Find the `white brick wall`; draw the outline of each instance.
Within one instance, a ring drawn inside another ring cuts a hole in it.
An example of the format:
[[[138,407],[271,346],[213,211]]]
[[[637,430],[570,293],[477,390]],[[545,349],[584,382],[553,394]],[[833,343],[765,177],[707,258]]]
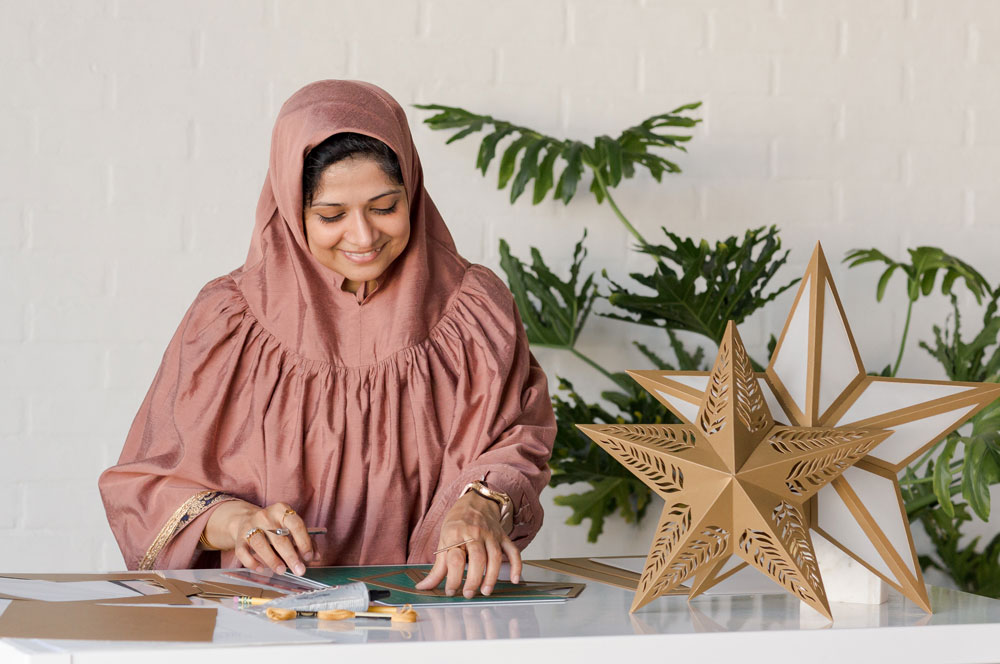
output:
[[[524,0],[500,3],[483,0],[221,0],[166,2],[127,0],[0,0],[0,473],[0,570],[120,568],[123,563],[105,521],[95,482],[99,471],[116,459],[128,427],[181,315],[202,283],[239,265],[245,255],[275,112],[291,91],[316,78],[363,78],[383,86],[406,106],[431,190],[465,256],[498,270],[497,239],[505,236],[519,255],[538,245],[554,265],[564,264],[584,226],[590,228],[590,270],[606,267],[616,279],[645,265],[608,209],[583,196],[571,204],[514,205],[472,169],[477,145],[470,139],[450,146],[419,122],[427,116],[408,105],[433,102],[465,106],[560,135],[589,139],[692,100],[705,101],[690,153],[674,155],[686,172],[658,185],[644,174],[622,185],[616,198],[641,231],[653,237],[663,224],[682,234],[717,239],[755,225],[777,223],[793,255],[783,279],[797,277],[817,239],[834,260],[854,246],[876,246],[899,257],[906,246],[938,244],[979,266],[993,283],[1000,280],[994,252],[1000,237],[1000,124],[1000,3],[990,0]],[[901,286],[892,286],[889,307],[874,303],[875,270],[837,271],[864,358],[873,369],[890,361],[902,325]],[[599,546],[585,545],[586,528],[561,526],[567,511],[550,505],[547,523],[529,556],[644,551],[653,519],[641,531],[612,520]],[[638,353],[606,339],[626,336],[659,345],[658,334],[595,318],[580,341],[580,349],[612,367],[643,366]],[[570,355],[538,351],[551,379],[564,374],[587,396],[608,387]],[[791,302],[787,296],[745,325],[743,335],[758,356]],[[928,338],[930,325],[943,319],[943,301],[922,303],[915,313],[914,338]],[[938,377],[941,373],[921,351],[910,349],[902,373]]]

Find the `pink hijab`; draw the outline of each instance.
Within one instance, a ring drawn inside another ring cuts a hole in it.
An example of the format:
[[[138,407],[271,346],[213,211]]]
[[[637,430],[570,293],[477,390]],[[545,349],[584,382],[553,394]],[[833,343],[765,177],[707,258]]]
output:
[[[467,262],[457,254],[453,239],[423,184],[423,171],[402,107],[385,91],[374,85],[360,81],[324,80],[305,86],[283,104],[273,131],[268,174],[258,204],[249,254],[241,271],[234,276],[252,311],[267,328],[306,357],[325,360],[337,359],[350,364],[368,362],[425,338],[460,282]],[[399,161],[407,192],[412,229],[407,247],[379,282],[379,296],[371,301],[371,308],[392,312],[378,335],[363,340],[345,331],[345,317],[358,312],[356,296],[340,289],[345,277],[318,262],[308,248],[301,221],[303,160],[309,151],[332,134],[350,131],[375,137],[393,149]]]
[[[181,321],[128,435],[118,464],[102,473],[99,484],[110,524],[129,568],[162,569],[237,563],[231,552],[213,560],[196,548],[207,516],[223,501],[238,498],[262,507],[281,501],[293,506],[311,526],[327,526],[329,533],[319,545],[320,564],[339,565],[429,562],[444,516],[468,481],[481,479],[510,495],[515,505],[514,544],[524,547],[543,522],[538,496],[551,475],[547,465],[556,429],[545,377],[531,353],[511,292],[491,271],[462,259],[424,184],[421,166],[402,107],[383,90],[365,82],[330,80],[305,85],[282,106],[273,132],[269,168],[258,204],[251,246],[244,266],[206,284]],[[411,230],[407,247],[366,295],[341,290],[344,277],[318,262],[308,248],[301,221],[303,160],[310,149],[339,131],[366,134],[387,143],[399,160],[410,207]]]

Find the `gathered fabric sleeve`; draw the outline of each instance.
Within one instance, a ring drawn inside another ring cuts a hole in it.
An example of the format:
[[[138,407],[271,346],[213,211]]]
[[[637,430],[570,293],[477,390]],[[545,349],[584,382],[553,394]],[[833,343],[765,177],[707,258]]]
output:
[[[457,372],[456,409],[443,457],[439,483],[429,510],[412,535],[408,563],[432,563],[443,518],[469,482],[481,479],[492,489],[506,493],[514,504],[514,526],[509,538],[522,550],[530,543],[542,525],[543,513],[538,497],[552,475],[548,465],[556,433],[556,423],[544,372],[529,350],[527,337],[513,297],[506,285],[486,267],[474,265],[469,268],[460,302],[456,306],[453,328],[444,331],[457,347]]]
[[[233,394],[245,392],[246,371],[239,359],[253,327],[246,322],[246,305],[229,276],[207,283],[187,311],[165,352],[160,366],[129,431],[118,463],[101,474],[98,483],[109,523],[129,569],[176,569],[210,565],[220,554],[200,550],[197,543],[209,515],[223,502],[238,498],[252,502],[260,494],[258,476],[252,466],[254,450],[238,450],[239,427],[249,425],[249,415],[234,414],[233,403],[238,410],[245,399],[232,399]]]

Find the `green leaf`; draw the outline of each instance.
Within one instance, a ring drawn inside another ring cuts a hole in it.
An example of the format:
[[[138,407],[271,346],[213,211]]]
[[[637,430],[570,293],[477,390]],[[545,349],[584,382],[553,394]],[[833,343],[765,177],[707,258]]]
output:
[[[950,294],[952,312],[951,316],[952,324],[950,329],[943,329],[936,325],[932,327],[934,338],[934,347],[930,346],[927,342],[921,341],[919,345],[940,362],[949,380],[979,382],[988,381],[995,382],[1000,371],[1000,347],[997,342],[1000,335],[1000,318],[997,314],[997,304],[1000,297],[1000,287],[991,294],[991,298],[982,319],[982,328],[970,341],[963,340],[961,330],[961,318],[957,296]]]
[[[951,468],[951,460],[959,440],[959,436],[949,436],[934,466],[934,492],[942,508],[949,517],[954,517],[954,506],[951,499],[951,487],[953,479],[953,474]]]
[[[532,135],[523,135],[516,139],[507,147],[502,156],[499,168],[498,183],[498,189],[503,189],[513,174],[514,169],[517,156],[521,149],[536,140]]]
[[[499,127],[493,132],[485,137],[481,143],[476,165],[481,171],[485,176],[488,167],[495,155],[497,145],[501,139],[514,132],[514,127],[508,126]]]
[[[885,290],[892,275],[900,266],[896,264],[891,265],[884,271],[879,280],[876,293],[876,300],[881,302],[884,296]]]
[[[692,128],[702,120],[683,115],[700,107],[699,102],[681,106],[670,112],[652,116],[632,127],[627,128],[616,138],[604,135],[594,138],[592,145],[576,140],[562,140],[510,122],[458,108],[436,104],[416,105],[420,109],[439,111],[423,121],[433,129],[459,129],[447,140],[449,144],[488,127],[479,149],[476,164],[484,176],[495,155],[500,141],[511,134],[515,137],[502,156],[497,188],[504,188],[512,179],[519,150],[532,150],[532,159],[522,163],[519,176],[513,179],[511,202],[516,201],[532,178],[536,180],[532,198],[534,204],[539,203],[553,186],[555,160],[561,156],[567,163],[554,188],[553,197],[567,204],[574,196],[585,169],[601,174],[608,189],[616,187],[622,179],[634,177],[637,165],[647,168],[656,180],[660,181],[663,174],[681,172],[678,165],[651,150],[661,148],[686,151],[684,144],[691,140],[692,135],[661,132],[664,127]],[[549,147],[541,164],[537,165],[537,156],[542,148],[529,148],[536,140]],[[607,194],[606,189],[592,183],[590,190],[601,203]]]
[[[507,275],[508,282],[526,330],[529,343],[555,348],[572,349],[597,297],[597,290],[592,274],[581,282],[580,270],[587,253],[583,246],[587,233],[585,229],[583,235],[575,248],[568,281],[561,279],[548,268],[537,249],[531,247],[532,261],[530,268],[511,254],[508,242],[500,240],[501,267]]]
[[[567,205],[575,194],[577,185],[581,176],[583,167],[582,156],[583,144],[576,142],[572,142],[567,149],[564,149],[563,156],[567,163],[559,179],[556,187],[555,196],[563,201]]]
[[[649,295],[636,293],[610,280],[609,303],[626,314],[605,314],[609,317],[672,330],[686,330],[703,335],[719,344],[730,319],[738,324],[800,280],[796,279],[765,293],[776,273],[787,260],[788,252],[782,252],[777,230],[774,226],[748,230],[741,239],[734,236],[712,246],[704,241],[697,243],[662,228],[671,245],[650,245],[639,249],[657,259],[653,275],[631,273],[632,279],[653,292]]]
[[[856,249],[849,251],[844,260],[851,268],[870,262],[882,262],[888,267],[880,277],[876,291],[877,300],[881,301],[888,282],[894,272],[900,269],[907,277],[907,291],[910,301],[917,301],[921,295],[926,296],[932,294],[938,274],[943,273],[941,293],[949,295],[956,280],[961,279],[967,288],[976,298],[977,302],[981,302],[983,296],[990,292],[990,286],[983,276],[969,264],[935,247],[923,246],[908,250],[911,263],[902,263],[892,259],[877,249]]]
[[[990,466],[990,460],[987,447],[983,441],[975,439],[966,444],[962,483],[962,494],[979,518],[985,521],[989,518],[990,510]]]
[[[609,511],[608,507],[609,499],[614,499],[616,491],[628,480],[621,478],[606,478],[593,485],[592,489],[580,494],[573,494],[553,497],[553,502],[557,505],[570,507],[574,511],[565,522],[570,525],[578,525],[586,518],[591,519],[591,526],[588,532],[588,541],[596,542],[603,529],[604,518]]]
[[[538,169],[538,173],[535,182],[532,200],[533,204],[537,204],[544,200],[546,193],[554,186],[554,164],[562,150],[561,145],[555,144],[550,144],[542,161]]]
[[[525,150],[517,174],[514,178],[513,184],[511,188],[511,203],[514,203],[519,196],[523,193],[529,181],[537,176],[538,172],[538,156],[541,150],[546,144],[545,140],[534,140]]]

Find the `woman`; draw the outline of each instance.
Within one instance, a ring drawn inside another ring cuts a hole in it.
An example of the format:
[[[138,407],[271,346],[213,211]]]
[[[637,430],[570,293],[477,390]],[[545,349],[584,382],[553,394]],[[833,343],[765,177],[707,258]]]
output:
[[[556,429],[544,375],[531,353],[511,293],[490,270],[463,260],[423,184],[422,170],[402,107],[382,89],[364,82],[327,80],[304,86],[282,106],[272,136],[270,161],[246,264],[204,286],[181,322],[128,435],[119,463],[102,474],[99,484],[110,523],[129,569],[180,568],[217,565],[302,574],[305,565],[351,565],[435,562],[422,587],[444,586],[453,595],[468,564],[464,595],[493,590],[503,554],[510,560],[512,581],[520,581],[520,550],[530,542],[543,521],[538,495],[551,476],[547,466]],[[306,527],[328,529],[310,538]]]

